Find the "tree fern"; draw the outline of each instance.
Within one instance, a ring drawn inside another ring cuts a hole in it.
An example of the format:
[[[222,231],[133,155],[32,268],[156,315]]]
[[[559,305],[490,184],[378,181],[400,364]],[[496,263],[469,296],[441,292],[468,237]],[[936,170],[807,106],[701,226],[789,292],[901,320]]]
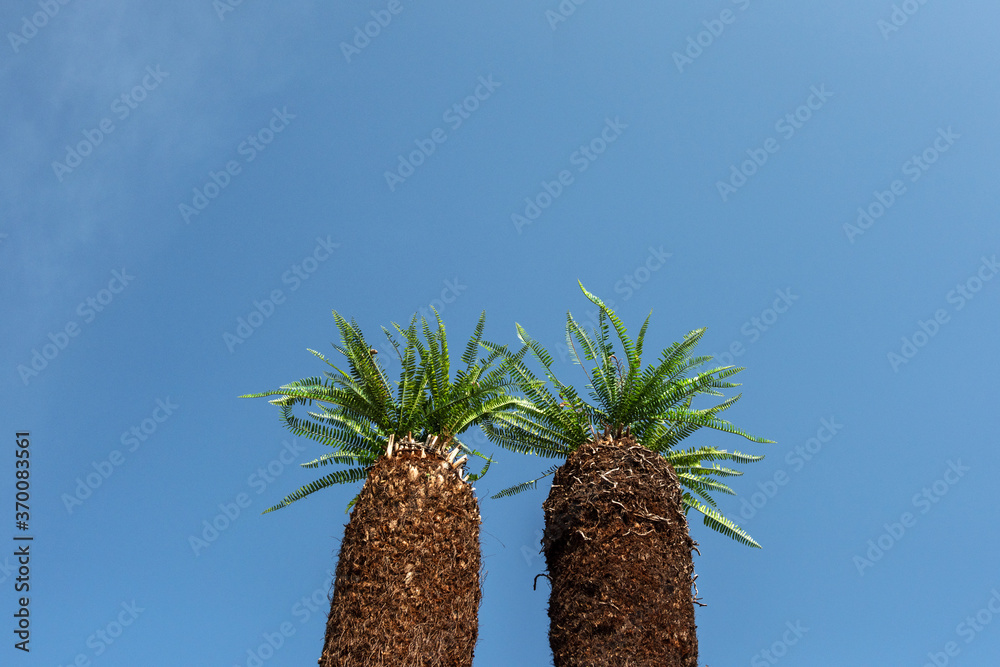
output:
[[[712,357],[692,355],[706,329],[691,330],[684,338],[662,351],[656,364],[642,368],[642,357],[650,315],[645,320],[633,342],[623,322],[602,300],[579,285],[585,296],[598,307],[597,326],[589,332],[568,312],[566,324],[566,341],[573,364],[589,369],[586,389],[590,400],[585,400],[572,386],[556,377],[552,355],[519,325],[515,325],[522,348],[518,354],[529,352],[542,368],[542,380],[517,356],[505,353],[511,364],[511,371],[525,397],[515,413],[482,424],[487,436],[498,445],[522,453],[548,457],[566,456],[601,432],[619,437],[630,433],[638,443],[668,459],[676,471],[683,490],[682,500],[685,511],[692,508],[704,515],[705,525],[749,546],[760,547],[748,534],[717,510],[713,493],[735,494],[732,489],[715,478],[742,475],[741,471],[721,466],[716,461],[731,461],[742,464],[759,461],[763,456],[724,451],[708,446],[679,450],[677,444],[703,427],[741,436],[758,444],[774,442],[747,433],[718,416],[741,397],[737,394],[709,408],[692,409],[693,400],[700,395],[723,396],[722,390],[740,386],[727,379],[744,369],[728,366],[700,370]],[[539,477],[501,491],[492,497],[505,497],[535,488],[539,480],[556,471],[553,467]],[[488,349],[498,352],[506,349],[496,344],[483,343]],[[622,357],[617,356],[612,330]]]
[[[301,466],[310,468],[332,465],[353,466],[346,470],[338,470],[306,484],[264,512],[277,510],[327,487],[359,481],[386,450],[386,441],[390,436],[398,440],[411,436],[426,443],[432,439],[438,448],[450,447],[485,460],[482,470],[466,478],[472,482],[486,473],[493,460],[457,439],[467,428],[491,420],[504,424],[525,402],[508,394],[514,383],[509,376],[512,368],[523,360],[524,352],[512,354],[502,347],[493,347],[481,359],[485,312],[481,316],[461,358],[463,366],[454,380],[450,376],[450,364],[445,325],[436,311],[434,327],[424,318],[413,317],[407,328],[393,323],[394,333],[385,327],[381,328],[401,364],[400,378],[393,384],[356,322],[333,312],[341,342],[332,347],[346,358],[346,369],[339,367],[317,351],[308,350],[332,369],[321,376],[312,376],[283,385],[275,390],[247,395],[243,398],[278,397],[268,401],[280,408],[279,418],[291,432],[336,449]]]

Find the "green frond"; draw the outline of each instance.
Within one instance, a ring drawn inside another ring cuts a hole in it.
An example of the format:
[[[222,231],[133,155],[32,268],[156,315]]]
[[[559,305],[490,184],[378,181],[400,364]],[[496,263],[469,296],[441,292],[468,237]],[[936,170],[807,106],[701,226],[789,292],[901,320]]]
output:
[[[367,474],[368,468],[356,468],[347,470],[338,470],[308,484],[285,497],[281,502],[265,510],[264,514],[280,509],[315,492],[333,485],[350,483],[364,479]]]
[[[485,325],[485,311],[482,311],[472,336],[467,343],[465,350],[461,359],[461,363],[465,364],[467,369],[471,369],[480,351],[480,344],[483,337]]]
[[[551,467],[537,478],[505,489],[490,497],[494,499],[516,495],[525,491],[537,488],[538,481],[555,473],[561,466],[557,465]]]
[[[508,395],[498,395],[498,392],[483,392],[483,396],[471,396],[468,400],[469,405],[465,405],[465,401],[458,402],[465,408],[454,420],[454,434],[457,435],[462,433],[474,424],[480,424],[492,414],[509,412],[521,405],[519,400]]]
[[[693,497],[691,494],[700,498],[713,508],[717,508],[717,504],[708,492],[698,485],[692,486],[685,485],[682,486],[685,490],[683,494]],[[685,515],[687,512],[687,507],[684,505]]]
[[[677,474],[683,486],[689,490],[693,490],[697,489],[703,493],[708,494],[712,491],[716,491],[730,495],[736,495],[732,489],[724,484],[715,481],[699,475],[693,475],[688,472],[682,471],[677,471]],[[714,506],[714,502],[709,503]]]
[[[764,459],[764,455],[754,455],[744,454],[738,451],[730,452],[726,450],[721,450],[708,446],[704,446],[685,450],[670,450],[662,454],[674,467],[700,464],[704,460],[731,460],[738,463],[750,463],[759,461]]]
[[[383,438],[380,431],[369,423],[355,419],[344,413],[331,413],[326,420],[332,425],[320,423],[315,420],[302,419],[294,415],[290,406],[283,406],[281,417],[287,428],[297,435],[311,439],[328,446],[337,447],[356,454],[377,453],[382,447]]]
[[[585,296],[592,302],[600,308],[602,314],[606,316],[612,323],[618,335],[619,340],[626,354],[630,367],[639,365],[640,360],[633,343],[627,333],[626,327],[617,315],[600,299],[586,290],[580,281],[578,283]]]
[[[384,453],[387,436],[402,437],[411,433],[420,439],[435,435],[449,441],[472,426],[494,421],[504,429],[516,429],[516,423],[504,421],[521,410],[527,401],[511,396],[510,390],[519,384],[511,375],[528,350],[512,354],[502,345],[488,350],[481,359],[486,314],[482,313],[461,358],[464,366],[452,379],[445,324],[435,309],[433,323],[414,315],[406,328],[392,322],[393,330],[381,328],[400,361],[399,379],[393,385],[357,323],[332,311],[340,339],[333,347],[347,359],[342,369],[314,349],[309,351],[332,369],[322,377],[311,377],[289,383],[273,391],[244,395],[249,398],[273,397],[285,426],[295,434],[336,449],[302,465],[308,469],[334,464],[354,467],[329,474],[303,487],[266,511],[273,511],[328,486],[364,479],[364,472]],[[459,443],[464,450],[485,460],[482,470],[469,479],[479,479],[489,468],[494,460]]]
[[[541,367],[545,380],[541,380],[522,362],[512,363],[511,375],[524,395],[526,405],[516,406],[514,412],[480,424],[490,441],[515,452],[555,458],[566,456],[592,437],[597,429],[610,428],[614,434],[631,433],[641,445],[663,456],[673,465],[683,489],[685,508],[693,507],[704,514],[707,525],[744,543],[759,547],[744,531],[717,512],[714,493],[732,495],[735,491],[715,478],[738,476],[742,472],[718,465],[717,460],[744,464],[762,460],[761,456],[703,446],[680,451],[677,445],[703,427],[728,433],[764,444],[772,441],[749,434],[718,415],[739,401],[739,393],[705,409],[692,409],[693,400],[701,396],[723,396],[722,390],[740,386],[729,379],[743,369],[729,365],[705,369],[712,357],[694,355],[694,350],[705,334],[705,328],[694,329],[662,351],[657,362],[642,369],[642,356],[651,313],[643,322],[634,343],[621,319],[598,297],[579,284],[586,298],[597,307],[597,324],[592,333],[567,312],[565,334],[571,361],[587,370],[589,401],[582,398],[575,388],[557,379],[551,354],[519,325],[515,327],[524,352],[529,352]],[[536,479],[504,490],[493,497],[505,497],[535,487]],[[486,348],[497,352],[502,347],[485,343]]]
[[[529,348],[546,370],[550,369],[554,361],[550,354],[537,341],[530,337],[520,324],[515,323],[516,330],[520,341]]]
[[[643,347],[646,332],[652,315],[652,311],[650,311],[642,325],[638,334],[635,348],[637,361],[641,361]]]
[[[484,459],[485,462],[483,467],[479,473],[468,473],[468,481],[473,484],[484,476],[490,468],[491,464],[495,462],[492,458],[485,455],[472,448],[462,444],[461,446],[463,452]]]
[[[306,378],[284,385],[280,389],[264,392],[245,394],[238,397],[241,398],[263,398],[271,396],[281,396],[289,399],[298,397],[291,393],[285,390],[300,390],[306,387],[313,388],[311,387],[323,386],[323,378],[315,377]],[[279,403],[276,401],[270,401],[273,403]]]
[[[715,463],[708,467],[699,465],[685,466],[681,466],[680,469],[688,473],[692,473],[700,475],[716,475],[726,477],[737,476],[741,476],[744,472],[721,467]]]
[[[710,528],[727,536],[745,545],[757,548],[762,548],[759,544],[741,528],[714,508],[703,505],[686,493],[683,501],[686,506],[696,510],[704,515],[704,524]]]
[[[362,464],[366,466],[372,465],[375,461],[377,457],[369,455],[360,455],[347,452],[337,452],[326,454],[312,461],[300,464],[304,468],[316,468],[323,465],[333,464],[344,465],[353,465]]]

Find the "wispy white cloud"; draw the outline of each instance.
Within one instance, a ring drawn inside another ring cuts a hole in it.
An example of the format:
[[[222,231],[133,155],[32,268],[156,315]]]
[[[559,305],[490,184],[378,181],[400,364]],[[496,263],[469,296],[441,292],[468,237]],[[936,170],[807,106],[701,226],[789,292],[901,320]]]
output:
[[[170,197],[182,190],[193,172],[231,151],[240,128],[257,121],[260,109],[256,101],[277,94],[297,75],[273,54],[309,25],[315,1],[292,2],[276,8],[244,3],[220,20],[209,1],[190,0],[167,4],[118,1],[68,4],[18,53],[3,57],[0,72],[6,119],[0,130],[0,230],[10,236],[0,247],[7,298],[28,309],[40,327],[76,295],[64,294],[83,274],[104,272],[109,261],[153,252],[163,241],[163,227],[146,224],[152,214],[147,202]],[[90,143],[86,133],[99,144],[69,172],[54,173],[52,162],[66,160],[68,146]],[[137,85],[154,83],[149,71],[167,73],[138,101],[120,99]],[[20,24],[15,10],[8,9],[0,29]],[[114,126],[110,134],[100,131],[102,121]]]

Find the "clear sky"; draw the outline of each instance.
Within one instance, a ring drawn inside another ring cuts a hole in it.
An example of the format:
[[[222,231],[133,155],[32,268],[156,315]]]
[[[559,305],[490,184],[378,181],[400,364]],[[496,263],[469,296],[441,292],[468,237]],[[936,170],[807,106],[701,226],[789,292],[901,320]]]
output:
[[[634,332],[651,310],[648,360],[692,328],[708,327],[699,351],[742,366],[743,399],[727,413],[735,424],[777,442],[760,446],[726,434],[700,431],[687,442],[767,454],[730,483],[739,494],[719,502],[764,548],[744,547],[692,520],[701,607],[697,610],[702,665],[987,665],[1000,653],[996,420],[1000,283],[997,187],[1000,101],[996,3],[717,0],[690,8],[655,2],[370,2],[335,8],[320,2],[9,0],[0,7],[0,249],[3,349],[0,490],[6,545],[0,551],[0,663],[5,665],[202,666],[313,665],[321,650],[330,577],[356,485],[323,492],[272,515],[259,512],[318,475],[295,465],[324,453],[321,444],[291,438],[267,402],[237,399],[324,370],[306,348],[328,351],[336,335],[331,309],[357,319],[374,342],[381,327],[437,305],[459,350],[484,309],[490,339],[513,342],[515,320],[558,354],[567,309],[584,319],[589,309],[576,281],[611,302]],[[499,461],[481,483],[485,577],[476,665],[549,665],[545,583],[538,542],[548,485],[510,500],[488,496],[551,465],[484,445]],[[30,655],[15,649],[15,536],[30,535]],[[30,431],[29,530],[15,528],[15,433]],[[563,376],[584,380],[562,357]]]

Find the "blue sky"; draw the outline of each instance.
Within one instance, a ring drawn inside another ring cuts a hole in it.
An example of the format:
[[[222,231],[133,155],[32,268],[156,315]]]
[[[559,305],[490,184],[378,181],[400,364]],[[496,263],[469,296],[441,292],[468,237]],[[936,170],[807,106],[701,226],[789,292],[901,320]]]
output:
[[[31,653],[13,648],[14,557],[0,557],[4,665],[311,665],[321,650],[329,582],[354,486],[329,490],[266,517],[261,511],[317,475],[296,466],[324,450],[285,431],[266,402],[237,399],[322,370],[306,348],[325,350],[336,338],[331,309],[357,319],[373,341],[380,327],[438,306],[454,342],[467,337],[484,309],[490,339],[512,342],[515,320],[558,354],[567,309],[584,319],[589,309],[576,280],[610,302],[633,329],[652,310],[648,358],[693,328],[708,327],[700,351],[746,367],[732,421],[777,443],[759,446],[719,433],[697,433],[688,442],[767,454],[731,484],[740,495],[719,501],[765,548],[750,550],[694,522],[703,665],[989,665],[1000,651],[1000,574],[996,569],[996,391],[1000,234],[997,230],[997,6],[984,2],[803,2],[791,7],[750,0],[672,7],[657,3],[510,2],[483,8],[460,3],[374,2],[335,8],[319,2],[69,2],[16,0],[0,8],[3,122],[0,126],[0,256],[5,360],[0,378],[5,452],[0,484],[9,536],[31,534]],[[498,463],[476,487],[482,499],[485,577],[476,665],[550,665],[544,580],[538,548],[546,486],[509,500],[488,497],[550,465],[499,450]],[[31,432],[30,530],[14,529],[14,433]],[[198,549],[190,541],[212,523],[225,527]],[[562,355],[563,376],[583,379]]]

